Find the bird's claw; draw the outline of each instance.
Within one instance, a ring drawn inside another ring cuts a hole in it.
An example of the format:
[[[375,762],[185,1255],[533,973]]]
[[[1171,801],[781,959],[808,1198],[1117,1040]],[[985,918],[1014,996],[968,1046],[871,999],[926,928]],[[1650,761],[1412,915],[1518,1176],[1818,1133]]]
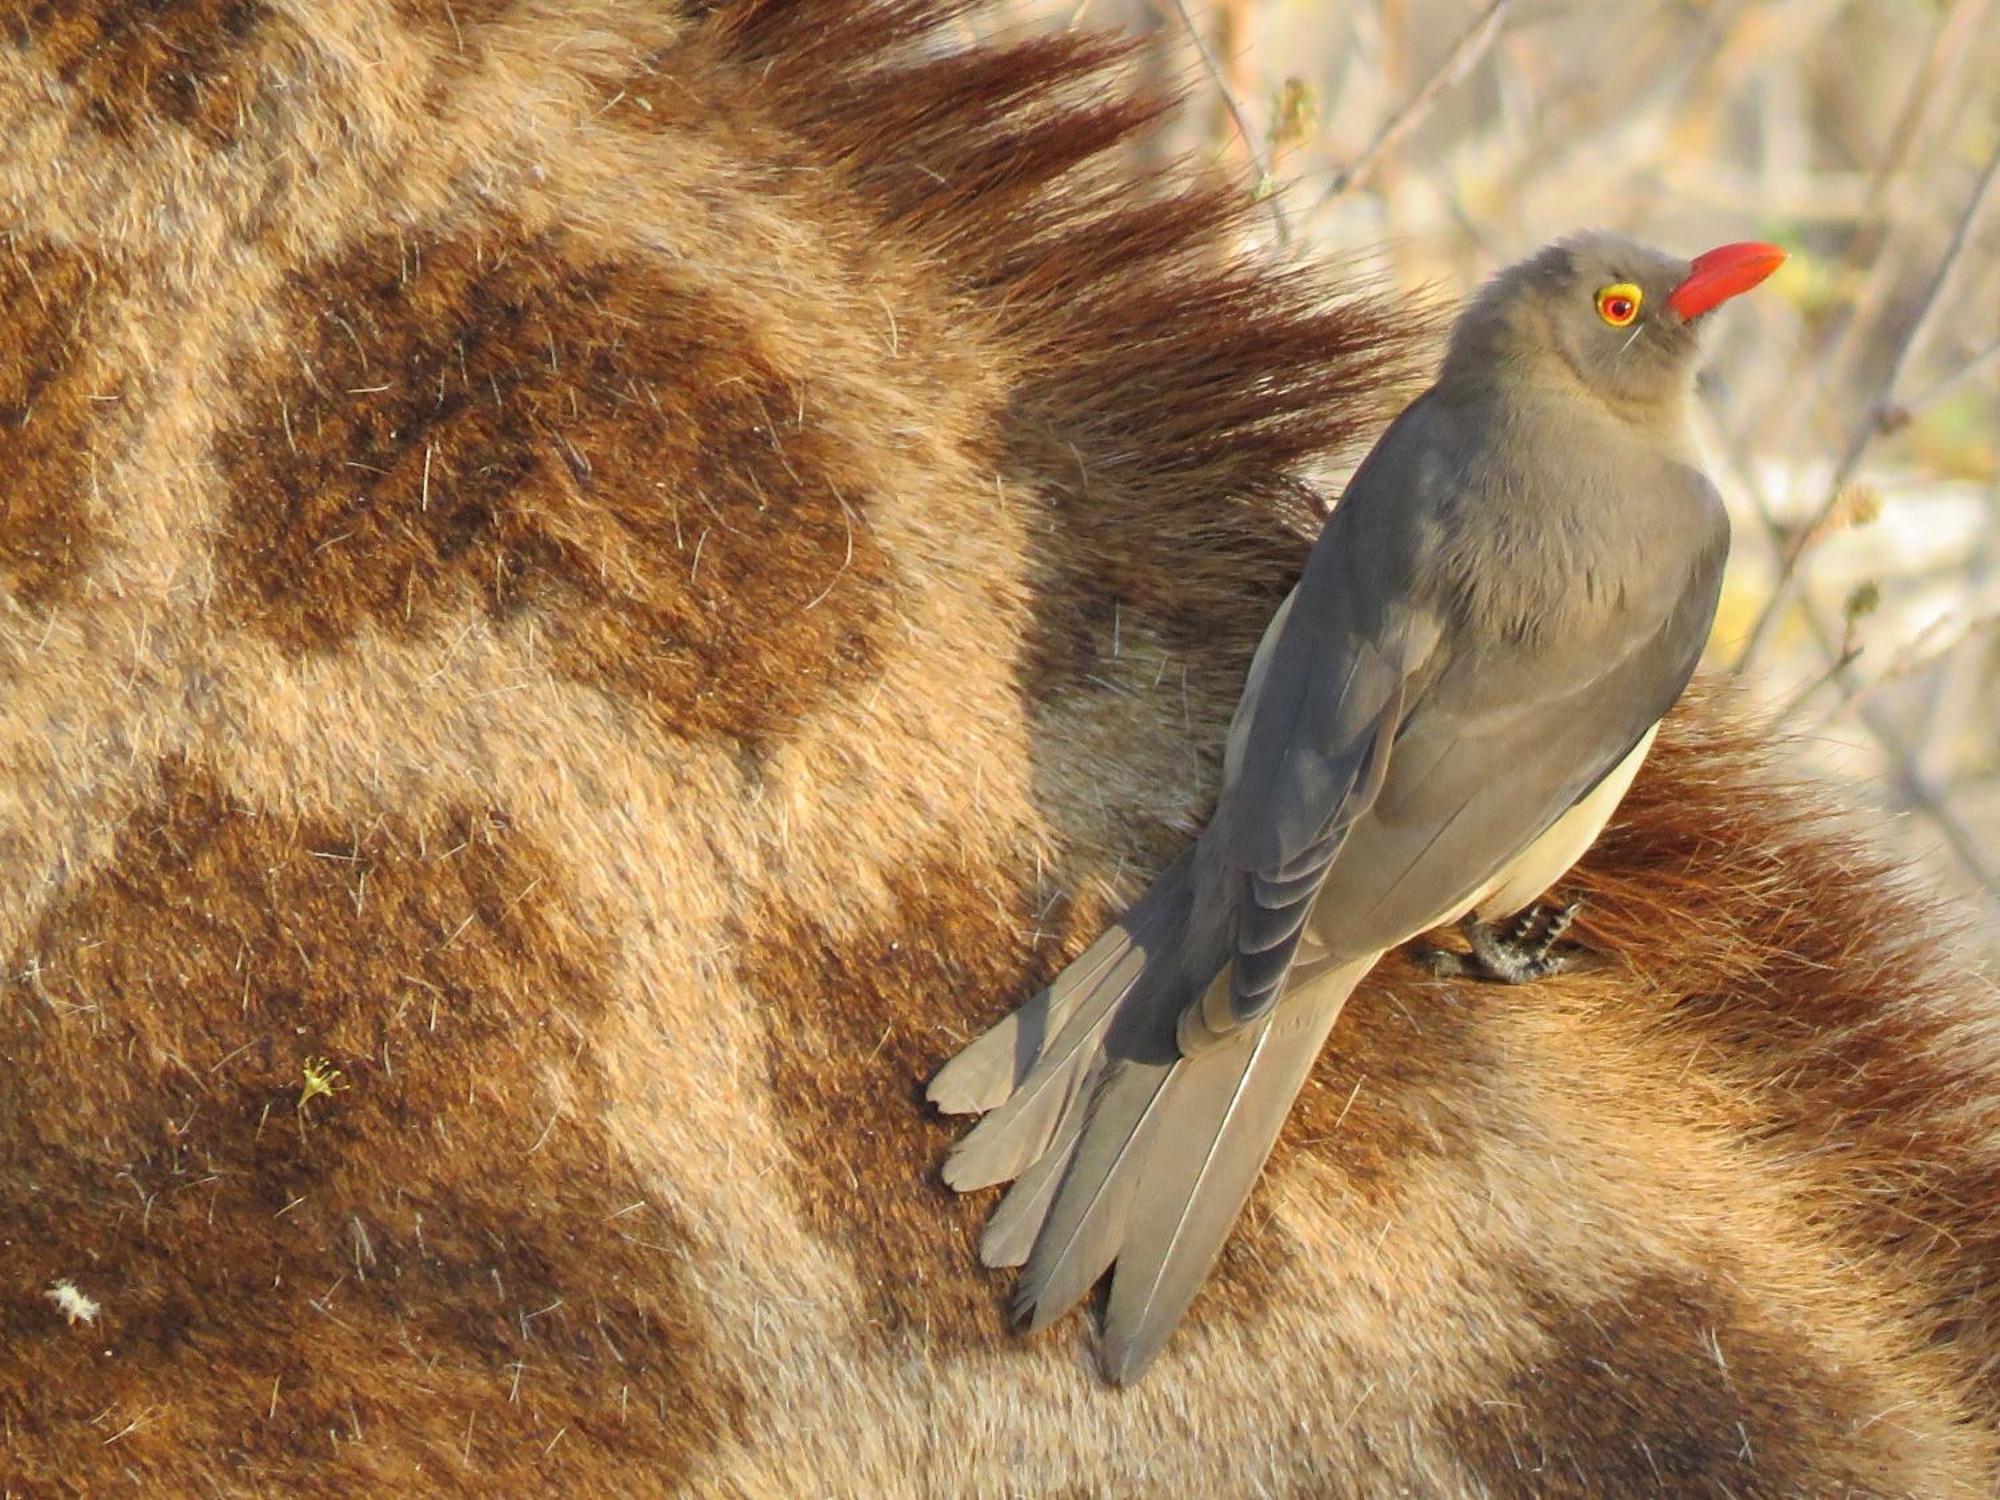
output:
[[[1413,957],[1440,978],[1477,978],[1506,983],[1525,983],[1557,974],[1571,966],[1572,955],[1552,951],[1582,908],[1579,901],[1551,910],[1536,904],[1523,913],[1504,934],[1470,915],[1459,924],[1471,946],[1471,952],[1431,948],[1417,950]]]

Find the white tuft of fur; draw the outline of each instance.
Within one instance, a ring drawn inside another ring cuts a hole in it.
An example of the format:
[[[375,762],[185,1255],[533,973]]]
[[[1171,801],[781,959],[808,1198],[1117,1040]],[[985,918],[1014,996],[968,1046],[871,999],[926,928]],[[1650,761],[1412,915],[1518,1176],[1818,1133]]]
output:
[[[82,1291],[71,1281],[65,1278],[54,1281],[44,1294],[72,1327],[80,1322],[87,1325],[95,1323],[101,1311],[101,1304]]]

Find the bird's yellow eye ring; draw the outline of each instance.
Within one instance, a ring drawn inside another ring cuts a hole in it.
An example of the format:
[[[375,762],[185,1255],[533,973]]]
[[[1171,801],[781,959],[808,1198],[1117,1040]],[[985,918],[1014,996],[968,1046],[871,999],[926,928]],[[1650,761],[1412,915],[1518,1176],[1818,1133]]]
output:
[[[1631,324],[1638,314],[1643,296],[1641,289],[1635,284],[1622,282],[1605,286],[1595,293],[1595,304],[1598,314],[1603,321],[1615,327],[1623,327]]]

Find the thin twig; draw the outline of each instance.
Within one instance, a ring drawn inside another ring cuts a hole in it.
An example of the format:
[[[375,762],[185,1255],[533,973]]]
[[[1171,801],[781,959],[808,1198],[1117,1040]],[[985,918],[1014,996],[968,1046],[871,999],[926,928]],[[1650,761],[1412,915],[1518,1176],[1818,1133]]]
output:
[[[1715,81],[1728,57],[1738,18],[1758,0],[1718,0],[1703,7],[1685,30],[1686,43],[1666,66],[1641,51],[1636,68],[1605,70],[1597,88],[1543,87],[1537,116],[1508,171],[1487,189],[1492,201],[1515,206],[1513,230],[1516,239],[1539,230],[1533,214],[1523,215],[1536,189],[1549,182],[1574,183],[1579,171],[1595,176],[1609,139],[1615,152],[1620,137],[1667,143],[1681,138],[1689,121],[1713,117],[1719,110],[1717,99],[1731,90]],[[1627,198],[1624,206],[1636,209],[1639,200]]]
[[[1987,675],[1978,653],[1954,650],[1941,663],[1941,668],[1932,675],[1918,722],[1917,743],[1928,764],[1929,752],[1946,738],[1942,728],[1947,718],[1963,723],[1963,710],[1969,701],[1982,697],[1977,681]],[[2000,570],[2000,525],[1988,524],[1984,543],[1977,549],[1960,582],[1961,598],[1985,600],[1995,572]],[[2000,484],[1989,491],[1987,503],[1989,522],[2000,522]]]
[[[1905,401],[1881,409],[1878,413],[1878,420],[1886,430],[1895,430],[1963,384],[1978,377],[1988,369],[2000,363],[2000,339],[1996,339],[1956,369],[1935,381],[1919,393]]]
[[[1824,671],[1798,690],[1779,708],[1772,714],[1770,721],[1774,727],[1783,724],[1802,708],[1821,688],[1843,677],[1864,652],[1863,646],[1850,643],[1841,652],[1838,658],[1826,667]],[[1858,700],[1862,694],[1857,692],[1842,700],[1841,707]],[[1840,711],[1838,707],[1827,715],[1828,720]]]
[[[1855,687],[1851,693],[1828,711],[1819,724],[1822,729],[1844,714],[1859,708],[1890,683],[1910,676],[1941,661],[1980,634],[2000,624],[2000,612],[1992,612],[1967,619],[1953,636],[1926,652],[1949,619],[1941,617],[1909,639],[1883,669]]]
[[[1883,430],[1882,413],[1893,409],[1895,393],[1910,359],[1944,302],[1943,292],[1963,254],[2000,171],[2000,144],[1996,144],[1936,269],[1917,312],[1896,347],[1877,399],[1870,406],[1868,419],[1857,427],[1831,476],[1820,504],[1805,524],[1797,528],[1783,553],[1778,576],[1732,669],[1741,674],[1757,654],[1789,599],[1804,555],[1829,519],[1871,444]]]
[[[1938,829],[1956,858],[1980,889],[1981,895],[1996,910],[2000,910],[2000,871],[1990,863],[1978,836],[1966,825],[1918,763],[1916,750],[1905,740],[1899,728],[1875,703],[1864,701],[1858,705],[1857,718],[1875,740],[1891,765],[1895,787],[1903,803],[1922,814]],[[1832,631],[1809,600],[1802,601],[1809,630],[1820,650],[1828,657],[1835,657],[1837,649]],[[1844,677],[1846,669],[1836,661],[1832,676]]]
[[[1888,147],[1870,179],[1863,205],[1863,221],[1842,255],[1842,265],[1856,272],[1865,266],[1869,273],[1851,308],[1850,315],[1832,349],[1812,362],[1799,400],[1789,409],[1781,435],[1785,444],[1795,440],[1808,421],[1825,406],[1830,395],[1842,388],[1856,363],[1873,347],[1877,316],[1901,278],[1910,226],[1896,215],[1882,213],[1890,188],[1900,179],[1923,132],[1919,129],[1938,95],[1942,66],[1965,53],[1969,38],[1977,35],[1991,0],[1957,0],[1938,17],[1930,47],[1913,74]]]
[[[1385,121],[1367,147],[1338,173],[1314,211],[1322,210],[1349,192],[1363,184],[1383,159],[1426,119],[1444,93],[1464,78],[1491,47],[1514,0],[1493,0],[1456,42],[1438,68],[1402,109]]]
[[[1264,198],[1271,213],[1280,247],[1290,243],[1289,225],[1277,187],[1273,166],[1254,133],[1241,104],[1227,80],[1222,68],[1188,9],[1185,0],[1172,0],[1175,10],[1194,44],[1205,71],[1222,99],[1257,173],[1257,193]]]
[[[1987,901],[2000,910],[2000,872],[1989,861],[1977,835],[1960,818],[1916,762],[1915,750],[1905,742],[1899,730],[1876,703],[1863,703],[1857,715],[1889,757],[1894,768],[1896,785],[1905,803],[1924,814],[1940,831],[1959,862],[1977,883]],[[1816,635],[1825,629],[1815,612],[1808,611]]]
[[[1901,172],[1920,135],[1920,127],[1938,98],[1940,73],[1947,63],[1962,55],[1970,38],[1977,36],[1991,0],[1957,0],[1939,12],[1929,48],[1914,74],[1890,136],[1889,144],[1872,175],[1866,205],[1871,214],[1878,211],[1892,182]]]

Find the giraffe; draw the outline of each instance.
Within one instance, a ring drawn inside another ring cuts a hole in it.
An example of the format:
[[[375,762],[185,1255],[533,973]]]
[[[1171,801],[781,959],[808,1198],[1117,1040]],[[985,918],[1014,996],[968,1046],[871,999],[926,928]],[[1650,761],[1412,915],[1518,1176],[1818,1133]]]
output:
[[[1939,905],[1814,790],[1729,691],[1699,689],[1674,717],[1614,828],[1574,877],[1593,965],[1542,985],[1495,991],[1387,961],[1351,1003],[1210,1286],[1145,1386],[1121,1394],[1094,1379],[1085,1317],[1020,1341],[972,1250],[986,1200],[955,1201],[935,1175],[954,1128],[919,1102],[928,1072],[1071,957],[1200,823],[1247,658],[1326,502],[1311,475],[1373,435],[1433,331],[1422,314],[1319,269],[1274,267],[1244,250],[1254,203],[1189,171],[1135,164],[1166,103],[1135,82],[1127,44],[1090,33],[968,44],[949,0],[61,0],[0,5],[0,695],[0,1489],[11,1495],[513,1495],[1990,1494],[2000,1476],[2000,1026]]]

